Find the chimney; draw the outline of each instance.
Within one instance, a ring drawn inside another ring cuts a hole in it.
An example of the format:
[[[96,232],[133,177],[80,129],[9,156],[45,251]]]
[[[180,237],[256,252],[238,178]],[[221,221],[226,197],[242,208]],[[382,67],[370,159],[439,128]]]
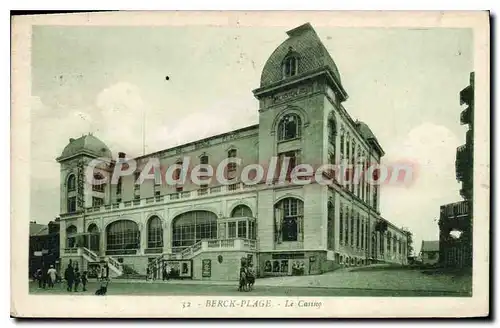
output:
[[[124,152],[119,152],[118,154],[118,158],[121,159],[125,159],[126,155]]]

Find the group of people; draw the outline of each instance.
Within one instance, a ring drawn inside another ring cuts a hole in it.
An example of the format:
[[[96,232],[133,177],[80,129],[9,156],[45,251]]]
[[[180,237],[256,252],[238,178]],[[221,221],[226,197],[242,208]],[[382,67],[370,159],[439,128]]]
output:
[[[146,269],[146,281],[159,279],[158,274],[158,270],[154,266],[151,270],[148,266]],[[172,268],[168,265],[163,265],[162,268],[162,277],[161,277],[163,281],[168,280],[169,280],[172,273]]]
[[[38,284],[39,288],[43,288],[44,289],[48,286],[49,288],[53,288],[59,277],[56,270],[53,265],[50,265],[49,269],[48,270],[44,270],[41,268],[37,269],[34,275],[35,280],[39,283]]]
[[[238,291],[247,291],[252,290],[255,283],[255,275],[256,277],[255,271],[252,264],[248,262],[245,258],[242,258],[239,277],[239,286]]]
[[[72,291],[77,292],[81,283],[82,286],[82,291],[87,291],[86,287],[88,280],[88,275],[87,271],[80,272],[77,263],[73,264],[70,262],[64,273],[64,278],[67,283],[67,291],[70,292]]]

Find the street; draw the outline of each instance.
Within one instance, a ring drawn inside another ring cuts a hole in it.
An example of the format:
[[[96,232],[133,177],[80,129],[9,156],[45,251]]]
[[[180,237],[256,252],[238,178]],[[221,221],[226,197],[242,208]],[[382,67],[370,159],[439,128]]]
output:
[[[469,296],[468,292],[406,290],[390,290],[358,288],[336,288],[312,287],[259,286],[259,279],[253,291],[245,292],[238,292],[236,284],[232,285],[212,284],[197,284],[194,282],[187,284],[179,283],[172,281],[166,283],[160,282],[111,282],[108,287],[108,295],[149,295],[153,296],[166,295],[182,295],[197,296],[201,295],[236,296],[331,296],[381,296]],[[30,293],[37,295],[43,294],[47,295],[63,295],[67,294],[78,295],[93,295],[99,286],[95,281],[89,283],[87,287],[88,291],[82,292],[80,287],[80,292],[67,292],[65,284],[58,284],[52,289],[39,289],[37,282],[30,282]]]

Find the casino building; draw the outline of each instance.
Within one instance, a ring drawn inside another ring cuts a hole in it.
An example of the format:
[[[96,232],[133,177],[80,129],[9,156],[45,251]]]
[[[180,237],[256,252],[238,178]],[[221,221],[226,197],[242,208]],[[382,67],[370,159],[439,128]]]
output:
[[[145,274],[147,268],[160,273],[163,266],[168,265],[174,277],[197,279],[237,279],[240,261],[243,256],[252,262],[259,276],[320,274],[342,266],[356,266],[379,262],[406,264],[407,258],[406,236],[402,231],[382,217],[379,210],[380,188],[362,179],[359,185],[336,181],[328,185],[314,183],[299,185],[287,179],[281,184],[276,179],[251,185],[242,183],[241,170],[249,164],[266,163],[273,157],[289,158],[289,169],[301,163],[319,164],[338,163],[342,160],[368,167],[368,163],[379,163],[384,151],[366,123],[353,120],[342,104],[347,98],[337,66],[310,24],[305,24],[287,32],[288,38],[271,54],[262,71],[260,86],[252,92],[259,101],[259,124],[135,158],[138,169],[152,158],[157,159],[162,167],[182,166],[188,157],[191,165],[205,164],[214,167],[227,158],[241,158],[241,165],[228,164],[227,169],[228,185],[212,179],[205,184],[167,184],[158,179],[150,179],[138,184],[140,171],[120,178],[118,183],[94,184],[85,179],[85,169],[93,158],[107,158],[107,163],[94,175],[95,179],[110,179],[116,164],[128,160],[122,152],[116,160],[104,142],[90,134],[71,140],[57,160],[60,164],[61,260],[64,268],[71,260],[83,269],[106,263],[112,276]],[[172,173],[177,176],[182,172],[178,168]],[[325,170],[324,176],[332,178]]]

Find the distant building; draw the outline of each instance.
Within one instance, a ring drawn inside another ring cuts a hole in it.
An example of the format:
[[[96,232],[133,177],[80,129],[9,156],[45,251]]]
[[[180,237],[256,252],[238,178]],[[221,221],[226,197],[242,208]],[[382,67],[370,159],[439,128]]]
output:
[[[420,256],[420,261],[425,265],[433,265],[438,263],[439,261],[439,241],[437,240],[435,241],[422,241],[422,243],[419,258]]]
[[[94,179],[110,179],[115,164],[126,160],[126,154],[120,153],[115,159],[107,145],[92,134],[71,140],[56,161],[60,162],[61,238],[62,261],[76,263],[83,268],[106,261],[113,274],[120,275],[128,267],[144,275],[148,266],[156,271],[168,262],[181,277],[197,279],[237,279],[240,260],[243,256],[253,263],[259,276],[318,274],[343,265],[355,266],[378,262],[407,264],[407,237],[401,229],[384,219],[380,213],[380,187],[363,180],[357,184],[335,181],[327,186],[316,183],[301,185],[292,183],[289,178],[292,169],[302,163],[313,165],[337,164],[344,160],[364,168],[373,163],[379,163],[384,151],[366,123],[353,120],[342,104],[347,98],[337,66],[314,30],[308,23],[287,32],[288,38],[271,54],[262,71],[260,86],[252,92],[259,101],[259,124],[250,126],[136,158],[139,166],[153,158],[157,159],[162,167],[182,166],[187,157],[193,165],[203,164],[215,167],[228,158],[241,158],[242,166],[227,166],[228,184],[220,184],[215,178],[205,184],[184,183],[169,186],[150,178],[141,184],[136,183],[141,170],[120,179],[118,183],[97,185],[85,180],[84,171],[93,158],[106,158],[108,167],[94,175]],[[240,177],[244,165],[269,162],[273,158],[289,158],[286,182],[278,184],[274,178],[254,185],[243,184]],[[319,173],[333,181],[331,172],[324,171]],[[181,175],[180,168],[172,171],[177,177]]]
[[[50,221],[47,225],[39,224],[35,222],[30,222],[29,253],[29,273],[31,278],[38,268],[46,270],[52,265],[60,272],[60,253],[59,240],[60,242],[59,229],[60,225],[58,221]]]
[[[460,194],[464,200],[460,202],[442,205],[440,209],[440,218],[439,222],[440,234],[440,262],[443,266],[458,267],[470,267],[472,264],[473,204],[473,156],[474,142],[473,138],[474,120],[474,73],[470,73],[470,85],[460,92],[460,105],[466,104],[468,106],[461,112],[460,119],[461,124],[468,125],[469,129],[466,133],[465,144],[457,148],[456,161],[456,179],[462,183]]]

